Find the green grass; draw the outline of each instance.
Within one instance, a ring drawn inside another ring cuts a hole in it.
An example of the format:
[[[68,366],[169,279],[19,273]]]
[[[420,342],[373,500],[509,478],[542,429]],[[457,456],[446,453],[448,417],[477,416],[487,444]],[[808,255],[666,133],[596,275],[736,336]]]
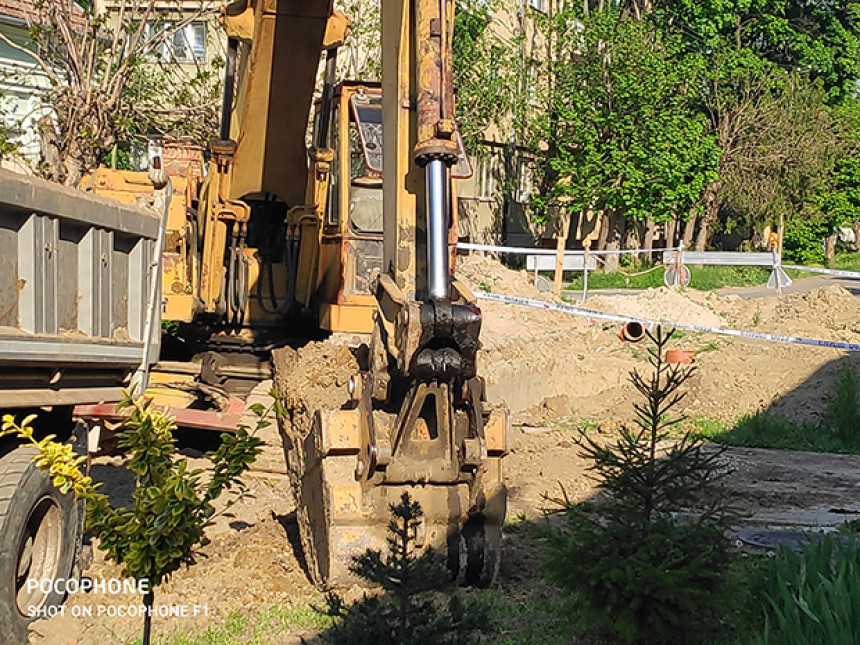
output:
[[[837,254],[832,265],[833,268],[844,270],[849,270],[860,271],[860,252],[853,252],[851,253],[843,253]]]
[[[204,630],[178,631],[166,636],[153,638],[154,645],[267,645],[274,642],[278,642],[277,635],[292,630],[323,630],[332,624],[333,619],[306,605],[274,604],[256,614],[233,612],[222,619],[212,618],[213,624]],[[324,604],[320,599],[320,607]],[[157,629],[155,620],[153,626]]]
[[[828,394],[827,403],[827,411],[824,421],[831,432],[839,442],[854,450],[860,449],[860,404],[860,382],[855,371],[847,362],[843,362],[841,370]]]
[[[700,290],[710,290],[730,286],[738,287],[749,286],[762,286],[767,283],[770,273],[769,269],[765,267],[727,266],[707,266],[699,267],[691,266],[691,287]],[[644,289],[664,286],[662,267],[641,275],[624,275],[638,273],[648,270],[648,266],[635,266],[623,267],[620,272],[607,274],[595,272],[589,272],[589,289]],[[584,282],[580,273],[567,285],[566,290],[581,291]]]
[[[600,425],[600,421],[597,419],[576,415],[574,415],[559,424],[561,429],[578,433],[588,433],[598,429]]]
[[[690,287],[699,290],[713,290],[725,287],[765,286],[770,276],[770,268],[755,266],[689,266],[691,273]],[[588,282],[589,290],[606,289],[644,289],[664,286],[662,268],[635,262],[614,273],[589,272]],[[838,254],[830,266],[836,269],[860,271],[860,252]],[[581,291],[583,286],[583,276],[580,272],[564,288],[571,291]],[[787,270],[787,274],[793,279],[809,277],[810,273],[794,270]],[[552,280],[552,273],[547,276]]]
[[[572,603],[564,598],[560,592],[546,585],[531,585],[523,591],[493,589],[470,592],[484,599],[490,608],[488,625],[495,633],[485,633],[486,642],[504,645],[569,645],[577,642],[575,634],[582,629],[576,623],[577,617],[581,614]]]
[[[758,414],[743,417],[730,427],[711,419],[688,419],[684,428],[703,438],[731,446],[783,449],[803,451],[860,454],[860,379],[849,363],[843,363],[841,370],[829,390],[827,398],[827,410],[821,419],[796,422],[766,411]]]
[[[846,442],[835,436],[821,420],[798,422],[788,420],[771,413],[765,412],[760,414],[743,417],[734,424],[728,427],[720,422],[709,419],[696,419],[688,420],[697,434],[703,438],[725,445],[741,447],[779,449],[802,451],[860,454],[860,448],[855,441]]]

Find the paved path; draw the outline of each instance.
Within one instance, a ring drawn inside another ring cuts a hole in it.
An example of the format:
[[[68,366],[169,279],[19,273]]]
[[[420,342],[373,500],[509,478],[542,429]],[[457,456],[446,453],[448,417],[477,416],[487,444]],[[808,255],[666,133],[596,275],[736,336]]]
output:
[[[782,290],[784,294],[804,293],[819,288],[834,285],[839,285],[856,296],[860,296],[860,279],[857,279],[823,275],[817,275],[794,280],[792,285]],[[761,298],[775,295],[773,290],[763,286],[757,287],[726,287],[716,290],[717,295],[739,295],[746,298]]]

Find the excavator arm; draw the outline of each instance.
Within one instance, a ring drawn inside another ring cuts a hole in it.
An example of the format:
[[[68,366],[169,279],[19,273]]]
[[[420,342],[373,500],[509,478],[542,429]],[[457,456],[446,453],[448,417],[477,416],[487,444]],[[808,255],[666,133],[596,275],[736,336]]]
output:
[[[485,585],[495,579],[499,562],[500,533],[505,514],[506,498],[500,463],[507,450],[511,419],[505,407],[489,408],[477,367],[481,313],[468,289],[453,278],[448,241],[454,218],[451,172],[458,159],[452,79],[451,42],[453,36],[454,0],[382,0],[383,259],[372,286],[377,308],[370,347],[361,369],[349,382],[350,400],[344,407],[318,410],[307,436],[284,423],[289,460],[300,465],[294,479],[302,539],[311,576],[320,584],[348,582],[351,558],[369,548],[385,548],[389,507],[405,492],[420,502],[424,511],[422,545],[445,553],[451,573],[467,583]]]

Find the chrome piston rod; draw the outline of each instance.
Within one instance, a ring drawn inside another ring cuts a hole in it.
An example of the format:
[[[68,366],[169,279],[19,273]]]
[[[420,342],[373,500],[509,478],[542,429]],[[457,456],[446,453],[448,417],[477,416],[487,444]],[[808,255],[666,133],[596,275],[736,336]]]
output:
[[[425,166],[426,180],[427,246],[427,279],[429,295],[432,299],[445,298],[449,296],[449,271],[448,228],[450,204],[450,191],[449,168],[445,161],[438,159],[433,159]]]

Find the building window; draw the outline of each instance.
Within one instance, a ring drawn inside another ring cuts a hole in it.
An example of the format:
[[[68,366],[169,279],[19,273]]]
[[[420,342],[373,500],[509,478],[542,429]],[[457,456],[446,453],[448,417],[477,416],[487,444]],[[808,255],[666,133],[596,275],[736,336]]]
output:
[[[528,203],[530,199],[530,195],[533,188],[533,170],[530,159],[519,159],[517,167],[517,182],[516,201],[520,203]]]
[[[492,155],[480,158],[477,180],[477,199],[484,201],[491,201],[494,197],[496,191],[495,187],[498,159],[496,156]]]
[[[177,27],[174,21],[159,21],[149,23],[149,32],[154,41],[153,55],[156,59],[184,63],[204,63],[206,59],[206,49],[207,31],[205,22],[196,21]]]
[[[547,12],[547,0],[528,0],[529,7],[535,10],[545,13]]]
[[[540,95],[539,88],[540,77],[539,72],[539,63],[533,60],[528,63],[527,68],[526,90],[528,103],[534,107],[538,107],[540,103],[539,99]]]

